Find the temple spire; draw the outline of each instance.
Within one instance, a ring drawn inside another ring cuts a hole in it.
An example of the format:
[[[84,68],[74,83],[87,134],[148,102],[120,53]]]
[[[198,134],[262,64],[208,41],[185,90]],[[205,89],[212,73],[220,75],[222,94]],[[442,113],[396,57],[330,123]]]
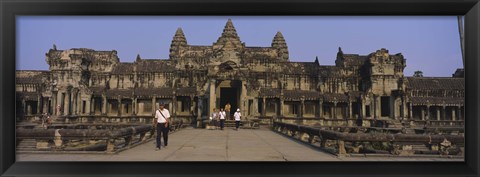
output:
[[[272,41],[272,47],[276,48],[287,47],[286,41],[285,40],[281,32],[279,30],[274,37]]]
[[[187,41],[182,29],[182,28],[179,27],[176,31],[175,36],[174,36],[172,41],[172,45],[177,45],[182,46],[187,45]]]
[[[318,55],[317,57],[316,55],[316,58],[314,62],[315,63],[318,65],[319,65]]]
[[[137,54],[136,60],[138,63],[141,59],[141,58],[139,54]]]
[[[284,38],[281,32],[279,30],[274,37],[271,44],[272,48],[276,49],[280,59],[286,61],[287,61],[289,57],[288,52],[288,47]]]
[[[214,45],[221,46],[225,45],[226,43],[230,43],[234,45],[232,46],[238,47],[243,45],[240,40],[239,36],[238,35],[231,19],[228,19],[227,23],[226,23],[222,33],[220,37],[219,37],[217,41]]]

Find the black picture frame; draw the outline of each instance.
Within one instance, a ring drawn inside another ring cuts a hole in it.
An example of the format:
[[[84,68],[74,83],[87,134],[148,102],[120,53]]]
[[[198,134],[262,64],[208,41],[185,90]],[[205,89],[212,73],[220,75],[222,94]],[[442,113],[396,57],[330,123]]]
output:
[[[215,0],[179,0],[175,1],[167,0],[158,1],[148,0],[117,0],[97,1],[75,0],[0,0],[1,23],[0,65],[1,69],[0,86],[0,135],[1,139],[0,152],[0,173],[4,176],[308,176],[446,176],[479,176],[479,139],[478,102],[479,78],[480,40],[479,36],[480,24],[480,5],[477,0],[321,0],[275,0],[233,0],[229,1]],[[434,15],[465,15],[465,82],[466,140],[465,147],[466,151],[465,162],[307,162],[157,162],[25,162],[15,162],[15,34],[16,28],[15,15],[296,15]]]

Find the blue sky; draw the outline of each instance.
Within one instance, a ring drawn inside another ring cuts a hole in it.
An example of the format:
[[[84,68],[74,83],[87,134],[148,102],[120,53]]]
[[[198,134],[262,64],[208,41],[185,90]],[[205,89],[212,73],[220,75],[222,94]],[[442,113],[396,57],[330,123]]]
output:
[[[344,53],[366,55],[381,48],[387,48],[391,54],[402,53],[407,60],[405,75],[410,76],[417,70],[422,70],[425,76],[434,76],[449,77],[458,68],[462,68],[461,50],[456,16],[17,16],[17,47],[17,70],[48,70],[48,66],[45,60],[45,54],[55,44],[59,50],[74,48],[90,48],[96,50],[117,50],[121,62],[133,62],[139,53],[142,58],[155,59],[168,59],[170,43],[178,27],[182,27],[189,45],[210,45],[218,39],[222,32],[227,19],[231,18],[241,40],[248,46],[270,46],[276,32],[281,31],[289,47],[290,61],[314,61],[317,55],[321,65],[334,65],[338,47],[342,47]]]

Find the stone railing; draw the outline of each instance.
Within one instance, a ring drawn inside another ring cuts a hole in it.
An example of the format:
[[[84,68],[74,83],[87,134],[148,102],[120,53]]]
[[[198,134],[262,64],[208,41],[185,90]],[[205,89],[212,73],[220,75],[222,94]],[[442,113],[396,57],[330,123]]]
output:
[[[377,132],[367,133],[360,132],[356,133],[340,132],[331,130],[327,130],[323,128],[305,126],[279,122],[274,122],[272,127],[273,131],[277,132],[315,146],[317,146],[324,150],[340,156],[348,154],[370,154],[375,153],[405,156],[420,154],[454,155],[463,156],[464,142],[464,135],[442,135],[398,134],[381,133]]]
[[[94,124],[90,125],[86,124],[78,124],[74,125],[51,125],[46,129],[38,128],[32,129],[17,127],[16,134],[17,142],[21,142],[23,140],[35,140],[36,146],[35,151],[61,151],[65,152],[74,151],[81,151],[115,153],[123,150],[128,149],[153,139],[155,132],[151,125],[147,124],[143,125],[123,125],[101,124]],[[173,122],[170,126],[170,132],[174,132],[186,126],[183,122],[179,121],[177,122]]]

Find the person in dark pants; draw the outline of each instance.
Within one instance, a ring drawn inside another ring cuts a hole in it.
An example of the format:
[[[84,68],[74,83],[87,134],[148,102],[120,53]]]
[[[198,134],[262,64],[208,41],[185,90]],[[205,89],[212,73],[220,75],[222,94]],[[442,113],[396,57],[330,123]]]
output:
[[[165,148],[168,144],[168,138],[169,126],[169,122],[170,114],[168,110],[164,108],[164,103],[160,103],[159,108],[156,112],[154,121],[156,121],[156,128],[157,132],[156,143],[156,149],[154,150],[160,150],[161,148],[161,136],[163,133],[164,146]]]
[[[235,123],[236,130],[238,130],[241,118],[241,116],[240,109],[237,109],[237,112],[234,113]]]
[[[226,113],[223,108],[221,108],[219,113],[220,125],[222,131],[224,128],[224,124],[226,116]]]

